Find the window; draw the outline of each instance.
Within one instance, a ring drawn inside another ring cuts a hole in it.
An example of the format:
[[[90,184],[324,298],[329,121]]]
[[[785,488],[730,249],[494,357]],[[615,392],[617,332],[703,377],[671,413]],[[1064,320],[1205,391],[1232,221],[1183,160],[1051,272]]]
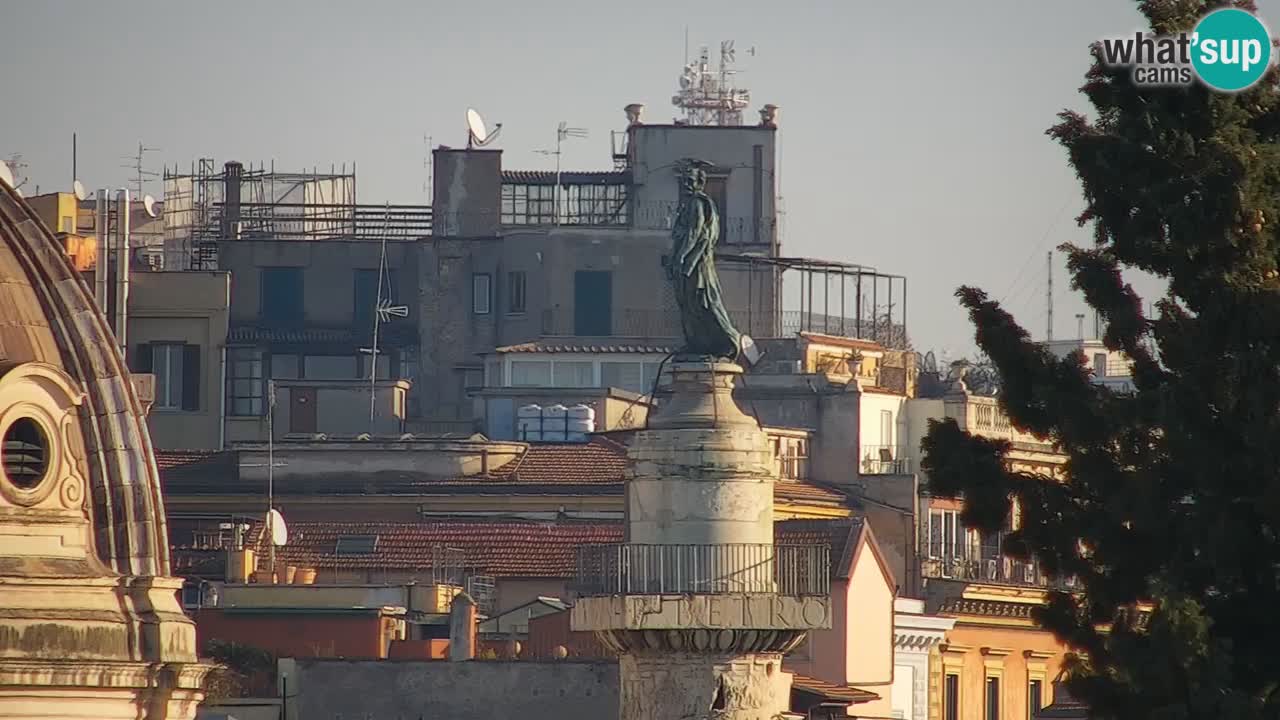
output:
[[[1029,681],[1028,690],[1028,710],[1027,714],[1028,720],[1033,720],[1035,712],[1042,708],[1042,697],[1043,681],[1039,679],[1033,679]]]
[[[510,387],[548,387],[552,385],[551,378],[551,363],[547,361],[516,361],[512,360],[510,366]]]
[[[49,440],[42,426],[30,417],[19,417],[6,428],[0,448],[0,455],[4,475],[13,485],[22,490],[32,490],[42,483],[48,471],[49,460],[48,456]]]
[[[301,268],[289,267],[265,267],[260,269],[260,302],[259,315],[264,323],[272,327],[299,327],[304,321],[303,289],[303,272]]]
[[[263,416],[264,391],[262,351],[256,348],[227,348],[227,379],[228,411],[231,416]]]
[[[67,233],[75,233],[76,230],[74,217],[70,216],[62,216],[60,219],[60,232]]]
[[[368,376],[360,374],[358,361],[355,356],[345,355],[323,356],[312,355],[304,357],[304,377],[308,380],[349,380]]]
[[[517,314],[526,312],[526,274],[522,271],[514,271],[508,273],[508,305],[507,312],[511,314]]]
[[[967,558],[969,554],[966,539],[967,532],[960,523],[958,511],[948,510],[931,510],[929,514],[928,543],[929,558],[950,560]]]
[[[1093,356],[1094,373],[1096,377],[1107,377],[1107,357],[1106,353],[1098,353]]]
[[[555,361],[553,367],[553,383],[554,387],[573,388],[595,387],[594,369],[592,361]]]
[[[200,409],[201,367],[200,346],[180,343],[146,343],[137,346],[134,351],[133,371],[141,373],[152,373],[155,378],[155,410],[196,411]]]
[[[300,364],[298,355],[290,354],[272,354],[270,361],[271,370],[270,375],[271,379],[300,379]]]
[[[488,274],[477,273],[472,275],[473,299],[473,312],[477,315],[486,315],[490,313],[491,295],[491,276]]]
[[[943,704],[943,714],[944,720],[960,720],[959,704],[960,702],[960,679],[958,674],[947,674],[944,681]]]
[[[377,358],[377,380],[386,380],[390,379],[390,357],[384,353],[380,353]],[[364,380],[369,378],[370,365],[369,361],[371,356],[365,355],[359,358],[359,377]]]
[[[645,393],[643,364],[639,362],[601,362],[601,386],[618,388],[641,394]]]
[[[893,445],[893,439],[894,421],[893,412],[889,410],[880,410],[880,428],[881,436],[880,445],[889,447]]]
[[[663,362],[647,362],[643,364],[643,379],[642,394],[648,394],[652,393],[659,376],[659,372],[663,365]]]
[[[504,386],[502,374],[503,365],[501,360],[488,360],[485,364],[485,387],[500,387]]]
[[[375,535],[342,535],[337,538],[335,542],[334,554],[340,556],[373,554],[378,544],[379,536]]]
[[[996,677],[986,677],[985,720],[1000,720],[999,708],[1000,706],[1000,679]]]
[[[382,299],[389,304],[397,304],[396,288],[391,270],[381,275],[381,288],[379,284],[380,274],[379,270],[360,269],[354,271],[353,318],[353,325],[358,331],[371,330],[375,318],[380,290]]]
[[[401,348],[399,355],[399,378],[417,382],[416,381],[418,374],[417,347]]]

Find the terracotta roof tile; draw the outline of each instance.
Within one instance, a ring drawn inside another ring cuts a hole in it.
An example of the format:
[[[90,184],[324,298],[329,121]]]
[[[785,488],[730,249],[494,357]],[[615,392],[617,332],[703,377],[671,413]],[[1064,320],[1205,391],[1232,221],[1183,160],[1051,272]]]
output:
[[[832,486],[812,481],[783,480],[776,483],[775,488],[775,499],[786,501],[818,502],[842,505],[848,505],[848,494]]]
[[[431,568],[441,548],[460,550],[467,566],[478,572],[499,577],[570,578],[576,574],[578,547],[589,544],[615,543],[622,541],[623,529],[621,523],[533,522],[477,522],[455,521],[413,523],[377,522],[347,523],[305,522],[291,523],[289,544],[279,549],[277,557],[290,564],[306,567],[397,570],[423,570]],[[376,550],[372,554],[338,555],[336,549],[339,536],[378,536]]]
[[[819,696],[825,701],[836,702],[846,702],[852,704],[864,703],[880,699],[879,694],[845,685],[840,685],[798,674],[793,673],[792,682],[793,689]]]
[[[460,552],[468,569],[498,577],[570,579],[577,574],[577,549],[583,545],[620,543],[625,538],[622,522],[450,521],[425,522],[349,522],[291,521],[289,544],[277,550],[279,561],[297,566],[334,569],[398,571],[421,571],[430,569],[444,547]],[[859,520],[844,519],[836,520],[792,520],[775,523],[775,542],[782,544],[826,544],[831,548],[834,573],[847,573]],[[372,553],[337,554],[339,536],[378,536]],[[261,534],[250,528],[250,545],[260,542]],[[182,551],[197,558],[203,550],[186,546]],[[178,539],[175,529],[170,536]]]
[[[608,484],[621,483],[629,462],[624,448],[613,441],[605,439],[593,440],[587,443],[561,444],[533,444],[522,456],[511,474],[517,483],[546,484]]]

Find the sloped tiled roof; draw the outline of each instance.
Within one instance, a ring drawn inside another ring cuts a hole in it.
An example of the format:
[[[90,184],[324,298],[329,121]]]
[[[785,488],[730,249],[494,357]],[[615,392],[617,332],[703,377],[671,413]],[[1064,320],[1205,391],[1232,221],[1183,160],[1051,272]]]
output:
[[[862,530],[862,518],[841,518],[832,520],[806,519],[787,520],[775,522],[775,542],[780,544],[797,545],[822,544],[829,546],[832,565],[832,576],[841,579],[848,578],[851,571],[853,551],[858,538]]]
[[[494,353],[563,353],[586,354],[669,354],[675,352],[675,347],[624,343],[580,344],[552,341],[536,341],[495,348]]]
[[[786,501],[814,502],[846,505],[848,497],[845,493],[832,486],[811,481],[793,481],[778,481],[775,486],[775,499]]]
[[[467,565],[483,573],[501,577],[542,578],[571,578],[577,573],[577,548],[583,545],[621,542],[624,531],[620,523],[560,522],[469,522],[465,521],[332,523],[303,521],[291,524],[289,544],[277,550],[277,557],[290,564],[309,567],[414,571],[430,569],[441,547],[460,549]],[[377,550],[369,555],[335,554],[338,537],[352,535],[377,535]]]
[[[811,677],[793,673],[792,680],[793,691],[800,691],[819,696],[826,702],[842,702],[852,704],[866,703],[880,698],[879,694],[845,685],[839,685]]]
[[[563,171],[558,174],[554,171],[502,170],[501,177],[503,183],[520,184],[539,184],[554,185],[557,181],[566,185],[597,184],[628,184],[631,180],[631,174],[627,171]]]
[[[624,525],[620,522],[559,521],[553,522],[523,521],[338,522],[300,520],[290,523],[289,544],[276,550],[280,562],[305,567],[392,571],[420,571],[429,570],[442,547],[460,550],[467,566],[481,573],[504,577],[569,579],[577,574],[577,549],[584,545],[624,542]],[[775,523],[775,543],[793,545],[825,544],[830,547],[835,577],[846,577],[860,520],[792,520]],[[377,536],[376,549],[370,554],[335,553],[339,536]]]

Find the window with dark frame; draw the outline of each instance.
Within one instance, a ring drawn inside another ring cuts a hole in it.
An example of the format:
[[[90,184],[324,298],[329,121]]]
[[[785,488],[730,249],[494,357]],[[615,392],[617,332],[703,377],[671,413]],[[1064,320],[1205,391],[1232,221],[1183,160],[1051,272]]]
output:
[[[153,409],[161,411],[200,411],[201,369],[200,346],[193,344],[158,342],[139,344],[133,351],[132,371],[139,373],[151,373],[155,379],[155,399]]]
[[[518,314],[526,312],[526,273],[523,271],[513,271],[508,273],[508,305],[507,312],[510,314]]]
[[[955,674],[946,674],[944,682],[943,713],[944,720],[960,720],[959,704],[960,700],[960,692],[959,675]]]
[[[623,226],[629,224],[629,186],[622,183],[574,183],[561,185],[558,195],[554,183],[523,184],[519,183],[503,183],[501,193],[500,220],[503,225],[550,225],[558,222],[564,225],[597,226]]]
[[[262,416],[264,411],[263,351],[258,348],[240,348],[227,348],[227,379],[228,415],[241,417]]]
[[[473,313],[477,315],[488,315],[491,311],[491,275],[484,273],[474,273],[472,277],[473,299]]]
[[[353,325],[357,331],[369,330],[373,326],[380,289],[383,300],[390,304],[398,304],[394,271],[388,270],[381,278],[381,288],[379,282],[381,273],[376,269],[358,269],[354,271],[353,284],[354,288],[353,299]]]
[[[996,677],[986,677],[985,720],[1000,720],[1000,680]]]
[[[1037,711],[1042,708],[1043,684],[1042,680],[1038,679],[1033,679],[1029,681],[1028,690],[1028,707],[1027,716],[1028,720],[1034,720],[1034,716]]]
[[[304,304],[304,284],[303,269],[298,267],[262,267],[260,271],[259,316],[264,324],[270,327],[291,328],[302,326],[305,317]]]

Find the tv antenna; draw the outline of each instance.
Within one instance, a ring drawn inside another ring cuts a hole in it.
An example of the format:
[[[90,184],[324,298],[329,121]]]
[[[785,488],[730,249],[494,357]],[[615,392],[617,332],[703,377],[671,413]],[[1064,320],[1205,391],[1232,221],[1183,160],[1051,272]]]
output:
[[[146,147],[139,141],[136,154],[132,156],[125,156],[121,159],[130,161],[130,164],[120,166],[134,171],[134,189],[135,197],[144,197],[144,185],[146,181],[161,177],[162,174],[144,169],[144,158],[147,152],[159,152],[159,148]]]
[[[379,333],[381,324],[390,321],[393,317],[407,318],[409,314],[409,306],[400,304],[394,304],[390,296],[394,296],[394,288],[391,287],[387,264],[387,237],[390,232],[390,203],[386,207],[386,213],[381,241],[378,286],[374,309],[372,340],[370,348],[359,348],[359,352],[370,355],[370,387],[369,434],[373,434],[376,415],[376,396],[377,362],[380,353],[379,342]]]
[[[30,166],[22,161],[23,155],[19,153],[10,154],[8,161],[0,161],[0,179],[2,179],[22,197],[21,188],[26,184],[28,179],[22,171]]]
[[[493,129],[490,133],[481,115],[473,108],[467,108],[466,119],[468,130],[468,149],[475,147],[482,147],[487,145],[497,138],[503,128],[501,123],[495,124]]]
[[[534,151],[546,155],[554,155],[556,160],[555,181],[553,192],[553,224],[559,225],[560,203],[559,197],[561,189],[561,166],[562,144],[567,138],[576,138],[583,139],[588,137],[589,133],[588,129],[567,126],[567,122],[561,121],[557,127],[556,146],[554,151],[546,150]]]

